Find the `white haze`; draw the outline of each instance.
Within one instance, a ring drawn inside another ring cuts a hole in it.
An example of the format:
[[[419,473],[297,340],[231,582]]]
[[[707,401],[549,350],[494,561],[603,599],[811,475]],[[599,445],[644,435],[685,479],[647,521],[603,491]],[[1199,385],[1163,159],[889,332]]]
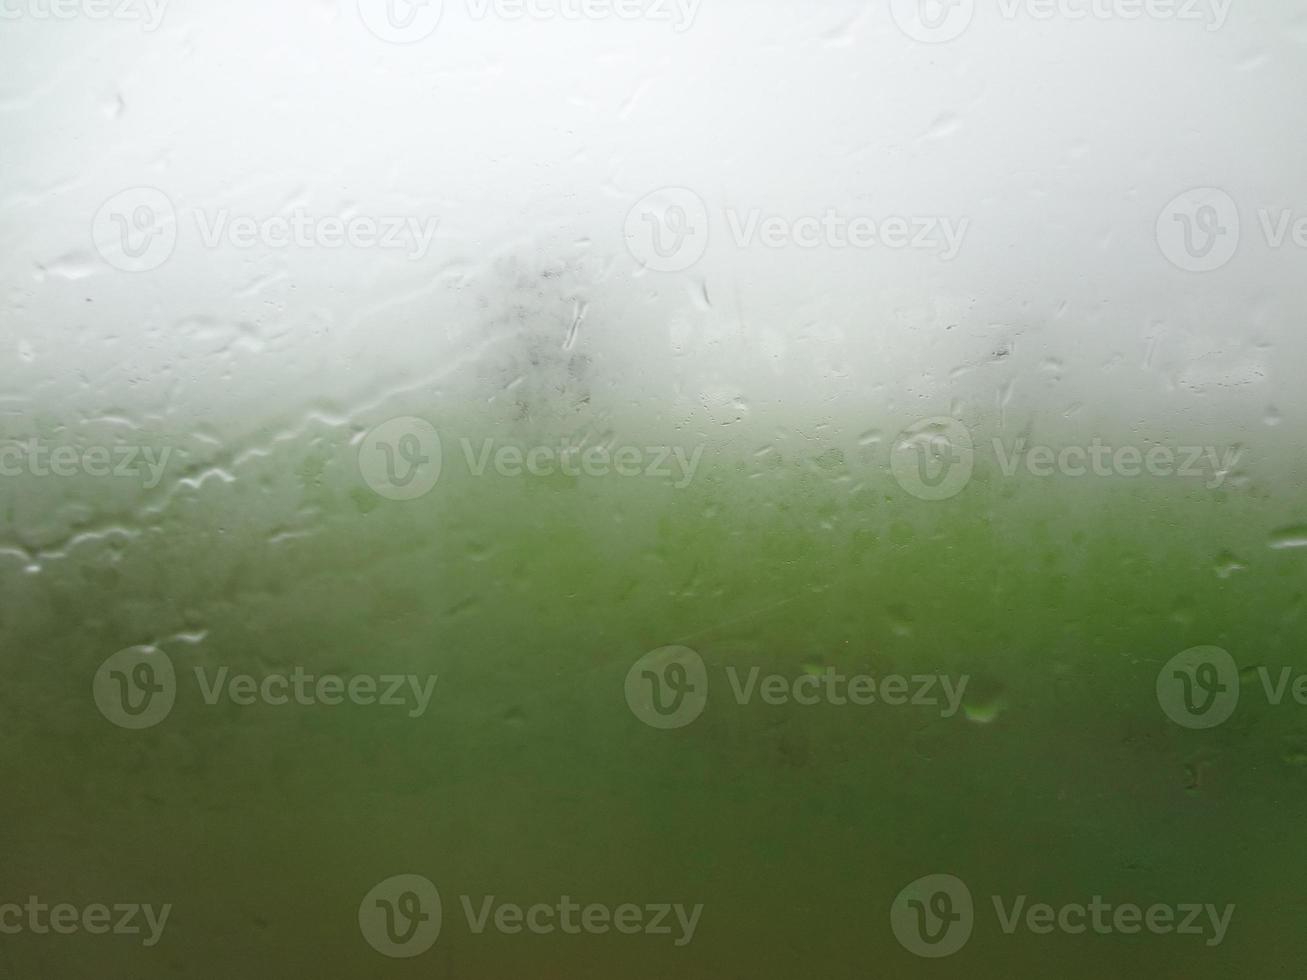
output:
[[[433,36],[410,46],[387,45],[364,28],[355,2],[174,2],[155,33],[132,21],[0,19],[0,357],[6,425],[40,412],[71,422],[109,418],[220,433],[318,410],[342,418],[402,391],[501,409],[522,357],[511,311],[524,306],[561,345],[573,319],[596,402],[623,424],[735,426],[752,446],[779,427],[830,427],[853,434],[925,415],[955,413],[978,424],[1113,427],[1268,436],[1267,418],[1301,419],[1305,251],[1261,241],[1257,210],[1299,207],[1307,143],[1295,108],[1307,86],[1307,3],[1235,0],[1223,25],[1143,19],[1005,19],[985,4],[967,34],[947,44],[917,44],[896,28],[887,3],[704,0],[687,30],[666,22],[479,19],[453,0]],[[342,249],[206,248],[186,220],[173,258],[152,272],[120,273],[96,255],[89,228],[97,209],[121,190],[144,185],[164,190],[181,212],[400,216],[440,221],[427,255]],[[784,215],[943,215],[967,221],[967,238],[953,262],[909,250],[736,247],[724,211]],[[1226,189],[1242,208],[1244,241],[1234,262],[1214,273],[1183,272],[1164,259],[1154,235],[1158,214],[1179,192],[1208,185]],[[651,190],[691,187],[714,218],[708,255],[685,273],[643,270],[623,244],[626,213]]]

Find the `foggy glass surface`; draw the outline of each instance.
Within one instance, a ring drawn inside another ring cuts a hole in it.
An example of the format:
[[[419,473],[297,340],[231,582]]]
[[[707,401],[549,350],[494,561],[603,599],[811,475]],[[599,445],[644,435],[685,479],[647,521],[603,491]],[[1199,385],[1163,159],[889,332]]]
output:
[[[1305,679],[1307,141],[1297,108],[1307,84],[1307,5],[1299,0],[822,0],[424,0],[0,0],[0,773],[0,977],[925,977],[1296,977],[1306,954],[1307,683]]]

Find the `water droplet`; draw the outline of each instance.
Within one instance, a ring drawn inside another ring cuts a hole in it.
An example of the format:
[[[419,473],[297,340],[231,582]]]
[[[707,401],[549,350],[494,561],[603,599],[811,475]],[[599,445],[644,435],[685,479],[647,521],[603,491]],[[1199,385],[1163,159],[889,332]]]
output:
[[[96,274],[102,270],[87,252],[73,252],[61,256],[43,264],[38,264],[38,280],[59,279],[70,281],[75,281],[87,278]]]
[[[942,139],[956,132],[961,126],[961,118],[953,113],[944,113],[937,117],[922,137],[923,141]]]
[[[896,604],[889,607],[887,611],[892,632],[897,636],[905,638],[911,636],[913,632],[913,621],[906,607],[900,604]]]
[[[1273,533],[1270,539],[1269,546],[1275,550],[1283,550],[1307,548],[1307,524],[1299,524],[1279,530]]]
[[[1246,570],[1247,566],[1229,551],[1222,551],[1216,558],[1216,575],[1222,579],[1230,579],[1234,573]]]
[[[1282,758],[1285,763],[1296,768],[1302,768],[1307,767],[1307,750],[1300,746],[1290,746],[1284,753]]]
[[[993,724],[1007,707],[1006,689],[1004,685],[994,677],[982,675],[970,677],[963,699],[963,708],[964,716],[968,721],[978,724]]]

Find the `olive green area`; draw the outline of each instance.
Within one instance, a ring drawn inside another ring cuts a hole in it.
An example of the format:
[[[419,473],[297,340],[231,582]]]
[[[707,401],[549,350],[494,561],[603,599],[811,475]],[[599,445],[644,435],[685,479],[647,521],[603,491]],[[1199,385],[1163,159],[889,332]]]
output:
[[[231,481],[196,468],[129,505],[96,480],[61,484],[58,497],[85,505],[67,533],[0,555],[0,640],[4,653],[0,901],[172,903],[163,939],[151,949],[129,936],[0,935],[0,976],[19,978],[416,977],[503,978],[1086,977],[1301,977],[1307,951],[1307,706],[1267,703],[1254,668],[1307,670],[1304,549],[1268,547],[1275,530],[1303,520],[1301,493],[1259,485],[1211,490],[1194,480],[1006,477],[986,458],[960,496],[933,503],[906,494],[882,465],[833,451],[732,453],[711,447],[688,488],[655,478],[472,475],[451,465],[431,494],[406,503],[380,497],[361,480],[350,439],[325,425],[227,467]],[[406,707],[205,704],[193,668],[234,672],[439,675],[430,709],[415,719]],[[1197,936],[1004,933],[992,897],[1011,901],[1235,904],[1230,930],[1218,947]],[[459,899],[705,906],[692,942],[678,948],[674,936],[473,933]],[[932,706],[736,703],[727,669],[798,676],[806,672],[967,675],[967,710],[948,718]],[[945,961],[918,959],[895,941],[888,912],[900,888],[932,872],[960,876],[977,899],[976,931],[964,949]],[[1162,714],[1154,688],[1161,665],[1189,646],[1225,647],[1249,678],[1233,718],[1213,731],[1187,731]],[[95,670],[115,650],[154,642],[177,664],[178,702],[163,723],[139,733],[110,725],[90,696]],[[443,895],[443,930],[431,951],[410,960],[385,959],[363,941],[358,904],[375,884],[396,874],[425,874]],[[709,705],[687,728],[662,732],[640,722],[624,699],[626,673],[644,653],[672,643],[693,647],[709,667]],[[9,542],[23,540],[21,508],[0,505]]]

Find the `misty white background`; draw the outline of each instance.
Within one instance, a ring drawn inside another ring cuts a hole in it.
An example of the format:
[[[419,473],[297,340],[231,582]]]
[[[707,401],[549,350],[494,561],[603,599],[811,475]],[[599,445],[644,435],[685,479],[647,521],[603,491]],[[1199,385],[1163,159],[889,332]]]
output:
[[[476,376],[505,256],[520,269],[569,268],[564,296],[587,309],[576,344],[594,356],[615,411],[704,424],[833,424],[857,430],[950,411],[980,421],[1012,412],[1052,425],[1175,427],[1177,439],[1214,426],[1253,439],[1302,415],[1304,249],[1267,247],[1257,225],[1257,209],[1306,209],[1307,143],[1298,106],[1307,81],[1307,3],[1236,0],[1221,25],[1185,20],[1004,16],[984,4],[965,34],[945,44],[920,44],[898,28],[889,3],[702,1],[689,22],[476,17],[462,0],[448,0],[438,29],[417,44],[390,45],[367,30],[355,0],[168,4],[155,32],[137,20],[41,19],[13,0],[0,34],[0,400],[10,430],[37,412],[73,421],[111,417],[178,429],[328,409],[342,417],[395,391],[456,389],[467,398],[495,397],[464,380]],[[140,185],[162,189],[179,208],[266,218],[298,207],[316,215],[404,215],[440,221],[427,255],[344,249],[205,248],[187,220],[170,261],[147,273],[121,273],[95,253],[90,227],[97,210],[117,193]],[[737,247],[722,216],[726,208],[780,215],[946,215],[969,222],[964,247],[951,263],[915,250]],[[664,186],[690,187],[706,201],[714,224],[706,257],[683,273],[643,270],[622,239],[629,209]],[[1179,192],[1207,186],[1225,189],[1241,208],[1242,242],[1232,262],[1210,274],[1178,270],[1158,249],[1157,217]]]

